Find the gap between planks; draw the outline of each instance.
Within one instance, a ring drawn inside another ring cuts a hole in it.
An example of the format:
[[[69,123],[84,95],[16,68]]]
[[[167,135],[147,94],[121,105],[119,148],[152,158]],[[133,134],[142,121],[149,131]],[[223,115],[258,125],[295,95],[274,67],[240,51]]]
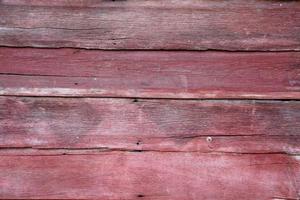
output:
[[[78,148],[49,148],[27,147],[0,147],[0,156],[43,156],[76,155],[98,155],[100,156],[109,152],[114,152],[141,153],[145,153],[149,152],[156,153],[173,153],[175,154],[180,153],[184,154],[189,153],[199,155],[237,155],[235,156],[242,155],[282,155],[286,155],[290,157],[297,159],[295,160],[300,160],[300,153],[276,152],[241,152],[219,151],[209,151],[205,152],[201,151],[183,151],[151,150],[129,149],[116,148],[102,147]]]
[[[300,49],[281,49],[277,50],[272,49],[258,50],[260,49],[255,50],[251,50],[251,49],[247,50],[239,49],[209,49],[211,48],[195,50],[196,49],[147,49],[139,48],[133,49],[135,48],[129,49],[103,49],[93,48],[65,46],[66,47],[57,47],[37,46],[16,46],[10,45],[12,46],[6,45],[0,45],[0,48],[4,48],[25,49],[34,49],[49,50],[53,49],[54,50],[65,50],[63,49],[70,50],[76,50],[80,51],[81,50],[94,51],[115,52],[133,52],[137,51],[152,52],[158,52],[156,51],[165,52],[197,52],[202,53],[200,52],[205,52],[236,53],[243,53],[247,54],[256,53],[285,53],[292,52],[290,53],[296,52],[300,52]]]

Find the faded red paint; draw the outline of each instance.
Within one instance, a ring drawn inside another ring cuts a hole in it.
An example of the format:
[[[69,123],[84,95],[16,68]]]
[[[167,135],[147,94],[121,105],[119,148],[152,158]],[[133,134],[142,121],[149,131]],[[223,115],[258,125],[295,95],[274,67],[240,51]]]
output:
[[[135,0],[118,1],[102,0],[0,0],[0,199],[101,199],[115,200],[119,199],[184,200],[280,200],[298,200],[300,196],[300,73],[300,1],[288,1],[234,0],[230,1],[192,0],[149,0],[145,1]]]
[[[222,199],[226,200],[239,199],[251,200],[256,199],[274,199],[278,198],[291,199],[297,199],[299,190],[298,183],[300,163],[286,155],[272,155],[268,154],[256,155],[221,155],[190,153],[170,153],[148,152],[141,153],[115,152],[106,152],[95,155],[87,155],[83,153],[79,155],[29,156],[6,156],[0,157],[0,198],[44,198],[59,199],[63,198],[72,199],[153,199],[161,200],[166,199]]]
[[[300,62],[300,54],[295,52],[281,53],[235,53],[213,52],[192,52],[118,51],[95,51],[64,49],[28,49],[0,48],[0,77],[1,89],[0,94],[7,95],[52,96],[85,96],[108,97],[137,97],[160,98],[219,98],[294,99],[300,98],[300,78],[298,66]]]

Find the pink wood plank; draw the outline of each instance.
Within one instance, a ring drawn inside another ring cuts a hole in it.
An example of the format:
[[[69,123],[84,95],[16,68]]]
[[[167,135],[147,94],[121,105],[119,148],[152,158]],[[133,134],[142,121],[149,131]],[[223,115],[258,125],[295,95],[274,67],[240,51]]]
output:
[[[14,156],[0,156],[0,198],[7,199],[21,198],[26,199],[34,198],[45,199],[135,199],[174,199],[179,200],[218,199],[223,200],[242,199],[246,200],[261,199],[297,199],[299,195],[300,164],[296,157],[278,154],[234,155],[186,153],[161,153],[149,152],[145,153],[113,152],[108,152],[95,155]]]
[[[228,53],[220,52],[150,51],[106,51],[59,49],[6,48],[0,48],[0,95],[9,95],[50,96],[86,96],[109,97],[135,97],[158,98],[244,98],[267,99],[300,99],[300,52],[276,53]]]
[[[282,152],[294,154],[300,152],[300,101],[217,101],[207,100],[203,101],[149,100],[140,100],[136,102],[129,99],[98,99],[76,98],[48,98],[0,97],[0,148],[16,148],[23,147],[36,149],[51,148],[65,148],[74,149],[87,148],[93,150],[113,149],[138,150],[205,152],[212,152],[255,153]],[[5,151],[1,153],[11,155],[12,151]]]
[[[47,1],[43,0],[2,0],[0,4],[0,45],[15,46],[50,47],[71,47],[105,49],[179,49],[202,50],[212,49],[227,50],[257,50],[262,51],[273,50],[300,50],[300,1],[272,1],[250,0],[219,1],[203,0],[199,1],[191,0],[167,2],[163,0],[142,1],[138,0],[123,1],[91,0],[80,1],[58,0]]]

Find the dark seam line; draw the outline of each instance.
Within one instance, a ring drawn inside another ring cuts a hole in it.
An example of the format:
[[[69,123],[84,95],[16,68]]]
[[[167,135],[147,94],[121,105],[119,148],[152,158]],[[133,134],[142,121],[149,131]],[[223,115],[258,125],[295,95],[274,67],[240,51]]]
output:
[[[300,47],[297,49],[275,50],[277,49],[256,50],[247,50],[239,49],[241,50],[227,49],[221,49],[223,48],[217,49],[213,48],[185,49],[181,48],[175,49],[170,49],[156,48],[152,49],[134,48],[127,49],[125,48],[121,49],[121,48],[117,49],[115,48],[97,48],[83,47],[63,46],[55,47],[49,46],[51,47],[41,46],[30,46],[26,45],[22,46],[6,45],[1,44],[0,47],[13,48],[26,48],[31,49],[29,48],[36,49],[74,49],[101,51],[151,51],[156,52],[160,51],[177,52],[179,51],[184,52],[217,52],[238,53],[274,53],[295,52],[300,52]],[[110,39],[113,40],[114,38]]]
[[[38,98],[57,98],[76,99],[80,98],[82,99],[86,98],[93,99],[119,99],[140,100],[156,100],[177,101],[231,101],[229,102],[238,101],[246,101],[263,102],[293,102],[297,103],[300,102],[300,99],[288,98],[241,98],[237,97],[227,98],[184,98],[162,97],[144,97],[128,96],[130,97],[122,96],[110,96],[84,95],[86,94],[80,95],[31,95],[17,94],[19,95],[13,94],[1,94],[0,96],[7,97],[11,97]],[[133,102],[135,103],[139,103],[139,101],[137,102]]]
[[[53,155],[85,155],[84,151],[88,151],[86,153],[90,153],[90,155],[97,155],[96,153],[100,153],[117,152],[141,153],[151,152],[162,153],[188,153],[209,154],[222,154],[243,155],[271,155],[269,154],[276,155],[283,155],[296,156],[300,155],[299,153],[295,153],[295,154],[282,151],[266,152],[244,152],[222,151],[201,151],[197,150],[193,151],[182,151],[174,150],[170,151],[166,150],[145,149],[147,150],[136,149],[112,148],[105,147],[77,148],[44,148],[24,147],[1,147],[0,150],[13,150],[23,151],[24,153],[24,150],[34,150],[42,152],[52,151],[52,152],[49,152]],[[37,154],[19,154],[20,155],[14,154],[10,154],[12,155],[7,154],[6,156],[32,156],[36,155],[37,156]],[[68,152],[53,152],[53,151],[69,151],[69,153],[73,151],[74,153],[68,154]],[[51,155],[43,154],[38,154],[38,155],[51,156]],[[92,154],[91,150],[92,151],[98,151],[93,154]],[[4,155],[0,153],[1,156]],[[76,152],[77,150],[77,154],[75,154]]]

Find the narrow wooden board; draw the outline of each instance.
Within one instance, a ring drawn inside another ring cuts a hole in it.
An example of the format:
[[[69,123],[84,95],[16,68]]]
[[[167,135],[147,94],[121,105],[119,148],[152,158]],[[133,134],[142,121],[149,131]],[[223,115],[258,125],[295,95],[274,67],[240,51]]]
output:
[[[4,148],[61,149],[65,148],[74,149],[87,148],[85,149],[100,150],[113,149],[117,150],[172,151],[205,152],[260,153],[284,153],[295,154],[300,153],[300,102],[296,101],[213,101],[209,100],[203,101],[149,100],[140,100],[136,102],[129,99],[99,99],[77,98],[48,98],[0,97],[0,147]],[[2,154],[11,154],[5,150]]]
[[[0,95],[59,96],[85,96],[108,97],[131,97],[154,98],[240,98],[271,99],[300,99],[300,52],[272,53],[239,53],[205,52],[169,51],[107,51],[60,49],[5,48],[0,48]]]
[[[90,48],[101,49],[178,49],[201,50],[213,49],[224,50],[252,50],[267,51],[300,50],[300,1],[272,1],[250,0],[217,1],[205,0],[198,1],[192,0],[175,0],[168,2],[161,0],[151,0],[147,1],[133,0],[124,1],[90,0],[81,1],[57,0],[50,1],[44,0],[0,0],[0,45],[13,46]]]
[[[0,198],[7,199],[28,199],[32,198],[45,199],[106,199],[110,200],[121,199],[148,199],[165,200],[169,199],[178,200],[218,199],[223,200],[242,199],[246,200],[261,199],[298,199],[300,190],[299,183],[300,166],[299,161],[295,158],[284,155],[222,155],[187,153],[157,153],[149,152],[145,153],[108,152],[96,155],[34,156],[0,156]]]

